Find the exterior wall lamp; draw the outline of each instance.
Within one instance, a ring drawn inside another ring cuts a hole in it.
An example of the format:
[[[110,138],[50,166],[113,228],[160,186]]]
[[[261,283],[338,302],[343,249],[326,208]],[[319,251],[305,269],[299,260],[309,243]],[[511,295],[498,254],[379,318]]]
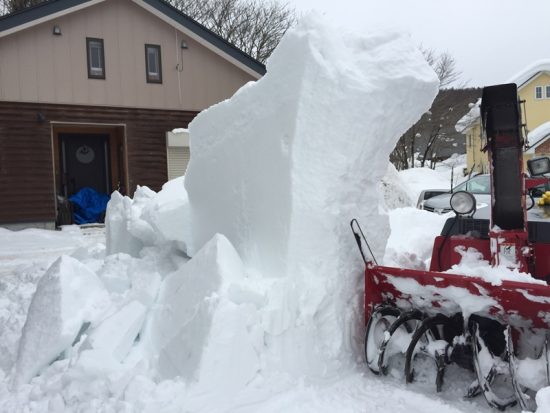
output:
[[[52,34],[55,35],[60,35],[62,34],[60,26],[56,25],[53,26]]]
[[[181,49],[188,49],[188,45],[186,41],[184,40],[182,40],[180,46]]]

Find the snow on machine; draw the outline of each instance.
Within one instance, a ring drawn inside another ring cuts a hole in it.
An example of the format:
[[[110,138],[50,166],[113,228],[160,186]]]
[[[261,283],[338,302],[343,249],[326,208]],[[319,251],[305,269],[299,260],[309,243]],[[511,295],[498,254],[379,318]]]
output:
[[[437,392],[442,389],[446,369],[453,363],[474,373],[473,382],[467,390],[468,398],[483,394],[490,405],[502,410],[517,403],[524,409],[532,409],[535,404],[534,394],[541,388],[550,385],[550,287],[547,283],[550,279],[550,222],[542,200],[535,204],[533,188],[549,183],[544,174],[550,172],[550,158],[541,158],[529,161],[530,178],[524,175],[522,126],[516,84],[507,84],[483,88],[481,115],[491,173],[491,205],[477,210],[474,197],[466,192],[454,192],[451,203],[455,216],[447,220],[440,236],[435,238],[429,271],[380,266],[365,249],[368,245],[356,220],[352,220],[351,226],[365,263],[365,355],[368,368],[376,374],[387,374],[396,364],[403,368],[406,381],[410,383],[435,365],[434,375]],[[471,274],[461,261],[462,256],[477,253],[490,263],[482,274]]]

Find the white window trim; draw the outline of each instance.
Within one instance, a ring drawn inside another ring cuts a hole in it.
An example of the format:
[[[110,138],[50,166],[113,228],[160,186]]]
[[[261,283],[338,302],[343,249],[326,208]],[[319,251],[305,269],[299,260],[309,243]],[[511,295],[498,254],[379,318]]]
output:
[[[550,94],[548,93],[550,90],[550,85],[545,85],[544,88],[543,93],[544,91],[544,96],[546,99],[550,99]]]
[[[535,100],[540,100],[544,99],[544,91],[542,86],[535,86],[535,91],[534,96]],[[537,91],[540,90],[540,97],[537,97]]]

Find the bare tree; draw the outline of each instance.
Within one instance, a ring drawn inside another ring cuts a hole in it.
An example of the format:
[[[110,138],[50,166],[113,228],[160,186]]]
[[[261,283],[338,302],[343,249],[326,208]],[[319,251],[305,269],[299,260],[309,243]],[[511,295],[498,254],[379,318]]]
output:
[[[440,82],[440,89],[445,88],[458,81],[462,74],[463,73],[457,70],[455,59],[447,52],[438,53],[432,49],[426,49],[421,44],[419,48],[427,62],[428,62],[437,75]]]
[[[436,124],[432,122],[432,113],[429,111],[403,135],[402,135],[390,157],[390,161],[395,165],[398,170],[406,169],[414,167],[418,152],[422,153],[419,158],[422,166],[424,166],[427,159],[432,159],[439,145],[439,141],[442,136],[442,126],[438,119]],[[454,58],[448,52],[438,53],[431,49],[427,49],[420,45],[420,50],[426,60],[430,65],[438,76],[440,83],[440,90],[445,88],[456,82],[460,79],[461,73],[457,70]],[[422,145],[417,145],[421,141],[427,141]]]
[[[238,48],[261,62],[265,62],[286,32],[296,21],[295,10],[284,4],[278,2],[274,0],[269,1],[251,0],[170,0],[171,4]]]
[[[34,6],[47,0],[0,0],[0,15],[17,12],[22,10]]]

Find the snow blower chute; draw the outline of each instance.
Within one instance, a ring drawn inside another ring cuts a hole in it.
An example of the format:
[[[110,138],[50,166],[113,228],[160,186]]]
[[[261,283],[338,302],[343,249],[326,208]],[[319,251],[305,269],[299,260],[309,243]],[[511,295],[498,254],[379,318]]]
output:
[[[443,388],[446,369],[453,363],[472,372],[472,383],[466,391],[468,398],[483,394],[489,404],[501,410],[518,403],[524,410],[533,408],[535,391],[550,384],[550,286],[546,283],[550,278],[550,221],[548,213],[534,198],[536,186],[549,184],[544,174],[550,172],[550,161],[547,157],[528,162],[531,176],[527,178],[523,170],[523,141],[517,87],[514,83],[483,88],[481,117],[490,165],[492,192],[492,205],[476,210],[476,199],[468,192],[455,192],[450,200],[455,216],[447,220],[440,236],[435,239],[429,271],[380,266],[364,248],[368,245],[356,220],[352,221],[351,226],[366,264],[365,279],[365,357],[369,369],[376,374],[388,374],[392,369],[403,368],[405,380],[410,383],[431,368],[438,392]],[[452,270],[452,266],[460,263],[462,256],[475,250],[491,265],[486,266],[492,276],[480,274],[458,274],[460,268]]]

